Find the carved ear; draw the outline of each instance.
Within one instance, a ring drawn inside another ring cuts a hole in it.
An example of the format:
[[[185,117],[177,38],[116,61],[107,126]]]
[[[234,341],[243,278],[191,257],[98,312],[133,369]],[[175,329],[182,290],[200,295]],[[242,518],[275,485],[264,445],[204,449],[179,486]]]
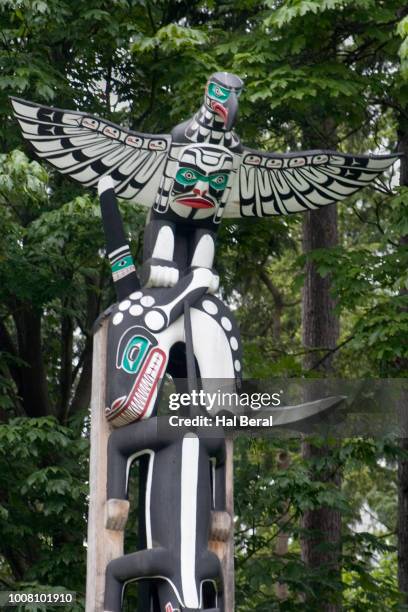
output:
[[[107,251],[112,271],[112,275],[118,300],[121,300],[140,288],[140,284],[129,246],[126,239],[114,189],[114,184],[111,176],[104,176],[98,183],[98,190]]]

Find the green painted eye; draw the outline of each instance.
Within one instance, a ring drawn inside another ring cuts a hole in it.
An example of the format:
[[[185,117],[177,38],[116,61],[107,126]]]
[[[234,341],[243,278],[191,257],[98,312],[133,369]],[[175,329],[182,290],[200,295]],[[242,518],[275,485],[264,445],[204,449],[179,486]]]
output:
[[[117,272],[132,265],[133,265],[133,259],[131,255],[122,258],[116,262],[112,265],[112,273]]]
[[[230,90],[221,86],[214,82],[210,82],[208,86],[208,93],[209,97],[217,101],[222,102],[226,102],[230,95]]]
[[[226,174],[215,174],[210,176],[209,180],[210,184],[214,189],[219,190],[225,189],[226,186],[228,181],[228,175]]]
[[[133,336],[129,341],[126,346],[123,354],[121,366],[124,370],[130,374],[136,373],[139,369],[150,346],[150,342],[146,338],[138,336]]]
[[[185,168],[181,167],[178,171],[176,175],[176,181],[184,185],[192,185],[196,183],[202,177],[199,173],[190,168]]]

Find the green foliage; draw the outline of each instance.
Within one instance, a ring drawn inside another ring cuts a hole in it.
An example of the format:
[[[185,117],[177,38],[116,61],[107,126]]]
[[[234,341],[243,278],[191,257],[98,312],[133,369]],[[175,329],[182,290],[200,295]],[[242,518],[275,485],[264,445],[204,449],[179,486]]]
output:
[[[401,62],[401,72],[404,78],[406,79],[408,75],[408,18],[406,15],[400,22],[397,27],[397,32],[403,39],[399,50],[399,54]]]
[[[375,227],[377,231],[374,239],[370,236],[366,243],[363,238],[361,229],[357,240],[329,250],[316,250],[309,255],[322,276],[331,275],[333,295],[337,298],[338,311],[345,316],[350,312],[352,321],[351,339],[346,351],[357,352],[364,351],[381,373],[391,373],[393,360],[403,363],[407,356],[406,338],[408,330],[407,299],[405,292],[407,284],[408,250],[402,240],[407,231],[408,210],[407,187],[401,187],[393,197],[376,201],[372,206],[366,202],[354,209],[360,221],[368,228]],[[305,258],[299,258],[299,265],[303,264]],[[405,371],[400,371],[399,375],[403,376]],[[361,375],[360,370],[354,372]]]
[[[236,538],[237,598],[239,610],[311,610],[315,610],[322,598],[331,597],[335,602],[340,590],[345,594],[343,605],[346,610],[361,610],[402,609],[396,583],[394,543],[387,529],[373,532],[355,530],[359,524],[361,504],[368,498],[372,510],[389,517],[391,512],[386,503],[392,505],[391,516],[395,510],[395,492],[389,482],[395,483],[395,470],[393,466],[398,453],[394,445],[388,441],[349,440],[341,446],[333,445],[331,454],[306,462],[299,457],[299,443],[295,440],[274,439],[252,440],[238,439],[236,445],[236,479],[241,485],[236,492]],[[299,558],[300,539],[308,535],[299,526],[298,519],[306,509],[319,508],[323,506],[340,509],[344,520],[344,528],[340,554],[343,571],[341,583],[330,567],[319,567],[317,572],[306,568]],[[340,469],[347,477],[342,491],[327,483],[327,475],[330,471]],[[273,550],[279,534],[290,534],[288,553],[282,557]],[[275,600],[274,589],[278,581],[289,586],[288,597],[283,601]],[[291,453],[292,461],[283,471],[275,459],[282,451]],[[308,603],[299,597],[299,593],[308,593]]]
[[[0,509],[0,536],[6,550],[10,550],[10,557],[2,572],[9,589],[18,589],[28,582],[31,588],[41,589],[46,584],[60,585],[79,593],[78,611],[83,593],[83,578],[85,555],[83,547],[83,534],[85,527],[87,484],[87,458],[89,450],[88,442],[81,432],[78,423],[71,423],[71,427],[63,427],[52,417],[29,419],[20,417],[12,419],[6,424],[0,425],[0,490],[4,492]],[[21,561],[16,554],[23,541],[26,546],[26,557]]]
[[[159,29],[153,37],[145,37],[137,36],[130,49],[134,52],[139,52],[151,51],[159,47],[163,54],[184,48],[192,48],[207,43],[208,39],[205,33],[193,28],[188,28],[172,23]]]

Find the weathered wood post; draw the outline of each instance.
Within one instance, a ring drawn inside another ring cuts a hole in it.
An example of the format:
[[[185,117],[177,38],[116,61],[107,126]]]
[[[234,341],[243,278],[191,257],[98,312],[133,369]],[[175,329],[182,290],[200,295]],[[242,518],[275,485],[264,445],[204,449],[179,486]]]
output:
[[[224,598],[225,612],[234,611],[235,607],[234,549],[234,501],[233,470],[233,440],[229,438],[226,442],[226,512],[212,512],[212,518],[210,540],[210,549],[214,551],[220,559],[223,568],[224,590]]]
[[[90,424],[89,512],[88,517],[87,562],[86,612],[102,612],[104,608],[105,575],[106,567],[110,560],[123,554],[123,531],[106,529],[107,446],[110,430],[110,426],[104,415],[105,410],[107,335],[108,321],[104,319],[94,335],[92,379],[92,390]]]

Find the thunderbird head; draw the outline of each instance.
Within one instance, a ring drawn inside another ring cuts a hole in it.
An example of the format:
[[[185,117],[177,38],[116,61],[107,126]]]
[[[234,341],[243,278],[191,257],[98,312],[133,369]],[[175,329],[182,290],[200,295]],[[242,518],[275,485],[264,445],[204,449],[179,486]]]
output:
[[[236,121],[238,110],[238,100],[243,88],[243,81],[235,75],[225,72],[217,72],[211,75],[206,85],[204,102],[207,109],[219,116],[222,120],[224,124],[224,129],[229,130],[232,128]]]

